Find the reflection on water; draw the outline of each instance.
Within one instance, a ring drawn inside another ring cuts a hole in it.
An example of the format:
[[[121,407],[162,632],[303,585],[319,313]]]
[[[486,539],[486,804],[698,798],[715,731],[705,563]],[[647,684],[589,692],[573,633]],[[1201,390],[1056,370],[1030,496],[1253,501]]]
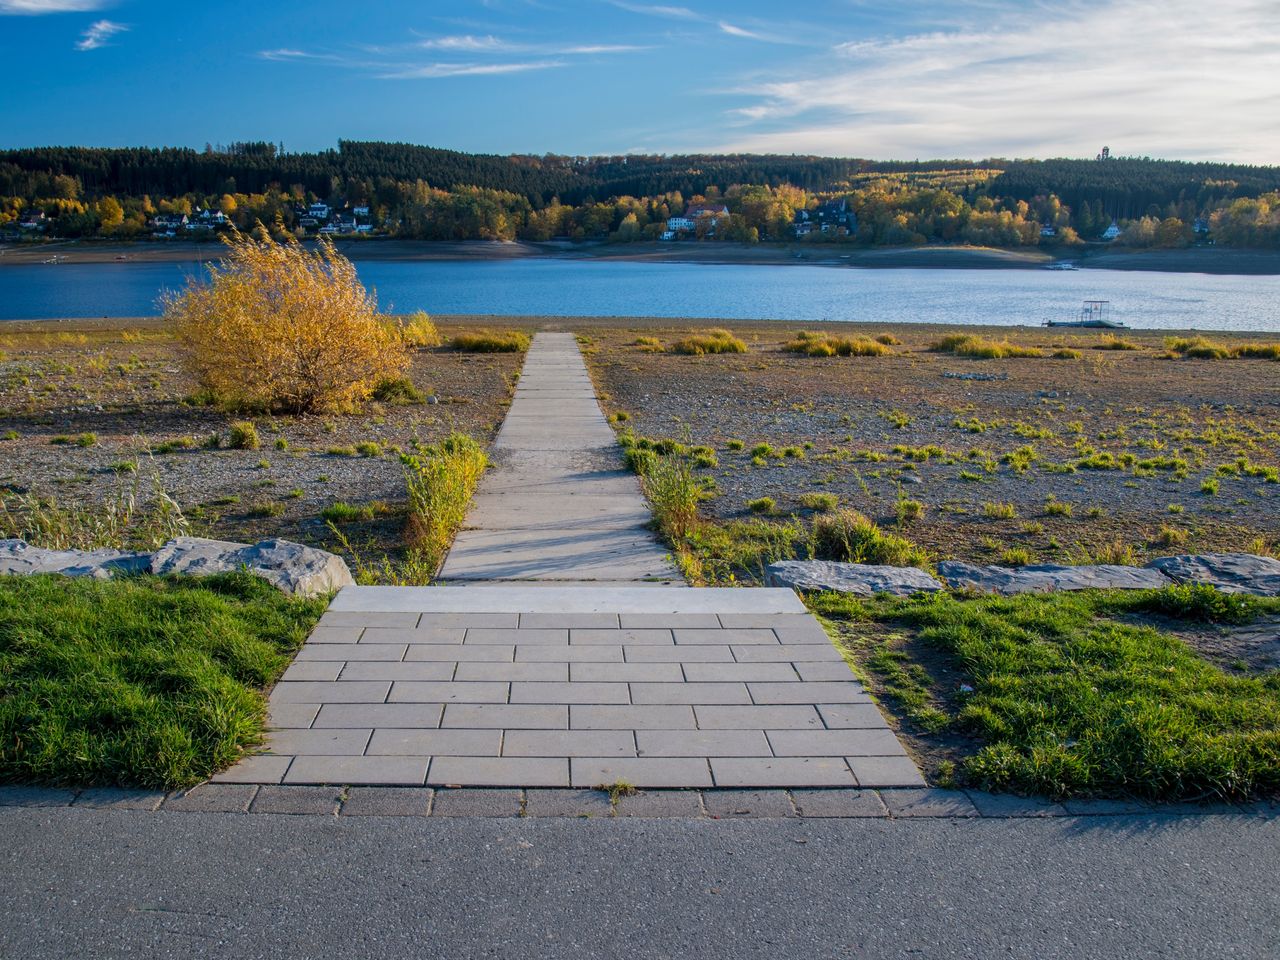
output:
[[[869,269],[845,267],[647,263],[531,259],[516,261],[366,261],[356,264],[363,281],[376,289],[382,308],[400,313],[421,309],[436,314],[695,317],[733,320],[776,319],[807,323],[824,320],[1015,325],[1074,318],[1084,298],[1110,300],[1110,316],[1134,327],[1221,330],[1280,330],[1280,277],[1108,271]],[[194,263],[125,263],[0,266],[0,319],[154,315],[160,290],[179,286],[200,267]]]

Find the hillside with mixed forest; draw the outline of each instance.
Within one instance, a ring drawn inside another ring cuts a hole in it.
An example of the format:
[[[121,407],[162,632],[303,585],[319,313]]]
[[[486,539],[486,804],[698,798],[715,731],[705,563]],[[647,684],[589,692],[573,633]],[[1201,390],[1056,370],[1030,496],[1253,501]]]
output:
[[[89,236],[132,238],[156,236],[168,217],[190,218],[183,230],[238,228],[301,236],[320,225],[306,208],[316,202],[333,211],[358,211],[360,232],[421,239],[656,240],[691,205],[713,205],[721,214],[691,238],[748,242],[796,239],[798,215],[844,199],[853,215],[802,239],[882,246],[964,241],[1006,247],[1073,244],[1099,238],[1115,223],[1121,232],[1117,242],[1134,246],[1182,246],[1201,240],[1239,247],[1280,247],[1280,167],[1128,158],[894,162],[810,156],[741,155],[507,156],[472,154],[411,144],[341,141],[335,150],[290,153],[271,143],[240,143],[206,149],[46,147],[0,151],[0,235],[10,240]]]

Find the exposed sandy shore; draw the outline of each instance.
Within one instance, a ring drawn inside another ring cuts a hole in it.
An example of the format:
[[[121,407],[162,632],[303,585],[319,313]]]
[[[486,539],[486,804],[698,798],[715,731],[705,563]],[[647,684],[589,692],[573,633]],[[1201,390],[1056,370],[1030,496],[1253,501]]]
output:
[[[687,242],[618,244],[554,242],[542,243],[471,241],[465,243],[376,239],[337,241],[337,248],[352,260],[421,261],[543,258],[577,260],[613,260],[631,262],[747,264],[799,264],[888,268],[987,269],[1039,269],[1059,258],[1076,262],[1087,268],[1257,275],[1280,274],[1280,251],[1199,247],[1182,250],[1139,251],[1091,244],[1078,251],[1011,250],[964,246],[934,246],[899,248],[858,248],[832,244],[765,244],[753,245]],[[40,263],[54,256],[71,263],[118,262],[180,262],[218,259],[223,249],[219,242],[155,242],[58,241],[36,246],[0,245],[0,265]]]

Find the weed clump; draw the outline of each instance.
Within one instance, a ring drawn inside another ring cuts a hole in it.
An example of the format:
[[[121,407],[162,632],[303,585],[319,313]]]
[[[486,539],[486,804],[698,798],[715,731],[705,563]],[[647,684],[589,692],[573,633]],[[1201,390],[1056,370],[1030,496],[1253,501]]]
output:
[[[408,377],[401,376],[381,379],[372,390],[372,398],[377,401],[395,406],[421,405],[426,403],[426,397],[413,383]]]
[[[1231,350],[1224,345],[1204,337],[1197,336],[1188,338],[1170,337],[1165,339],[1165,347],[1173,354],[1189,359],[1208,359],[1212,360],[1225,359],[1231,356]]]
[[[1136,343],[1113,334],[1105,334],[1100,337],[1098,342],[1093,345],[1092,349],[1107,351],[1136,351],[1142,348]]]
[[[997,341],[970,334],[951,334],[929,346],[931,351],[981,359],[1032,358],[1044,357],[1044,352],[1037,348],[1015,345],[1006,340]]]
[[[232,424],[229,433],[228,446],[232,449],[250,450],[260,448],[260,439],[255,424],[250,421],[239,421]]]
[[[440,346],[441,337],[434,323],[425,311],[419,311],[399,321],[391,321],[392,328],[403,344],[408,348],[422,349]]]
[[[417,562],[433,571],[437,569],[463,520],[474,491],[488,463],[487,454],[478,442],[466,434],[454,433],[435,446],[420,446],[418,455],[402,454],[401,461],[404,466],[409,503],[409,526],[407,538]]]
[[[485,353],[522,353],[529,349],[530,337],[522,331],[506,331],[502,332],[482,331],[461,333],[454,336],[451,343],[454,350],[462,352]]]
[[[747,345],[729,331],[721,328],[714,328],[699,334],[695,334],[678,341],[671,348],[672,352],[685,355],[695,355],[737,353],[748,353]]]
[[[702,497],[702,486],[685,457],[677,454],[656,457],[641,476],[642,488],[652,507],[656,528],[673,544],[678,543],[696,530],[699,524],[698,507]]]
[[[799,498],[799,502],[802,507],[821,513],[831,512],[837,508],[839,500],[836,494],[824,492],[813,492],[802,494]]]
[[[886,342],[861,336],[848,337],[812,331],[803,331],[796,334],[794,339],[786,343],[783,348],[785,351],[820,357],[843,356],[878,356],[893,353]]]
[[[812,530],[812,546],[814,555],[821,559],[868,564],[881,564],[897,566],[927,566],[928,558],[926,552],[905,538],[883,531],[871,520],[856,510],[846,508],[816,517]]]

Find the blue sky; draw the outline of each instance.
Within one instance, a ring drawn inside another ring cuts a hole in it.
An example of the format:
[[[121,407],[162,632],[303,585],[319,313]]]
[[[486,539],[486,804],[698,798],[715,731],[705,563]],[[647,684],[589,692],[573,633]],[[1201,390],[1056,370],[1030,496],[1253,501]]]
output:
[[[1280,4],[1273,0],[967,0],[796,0],[444,0],[352,3],[348,0],[174,3],[151,0],[0,0],[0,145],[188,145],[266,138],[296,150],[330,147],[340,138],[398,140],[472,151],[586,154],[739,150],[892,158],[1093,155],[1104,143],[1120,154],[1280,163]]]

